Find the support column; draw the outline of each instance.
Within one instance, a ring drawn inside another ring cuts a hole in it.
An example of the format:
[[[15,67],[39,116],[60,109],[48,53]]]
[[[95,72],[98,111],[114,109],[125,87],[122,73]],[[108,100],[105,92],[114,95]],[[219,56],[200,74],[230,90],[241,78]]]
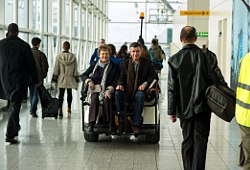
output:
[[[93,31],[94,29],[94,14],[95,8],[94,10],[94,6],[92,3],[91,10],[91,33],[92,31],[90,41],[90,46],[89,50],[92,51],[94,51],[93,45],[94,41],[94,36],[95,32]]]
[[[74,16],[73,18],[74,14],[74,5],[73,0],[70,0],[69,4],[70,12],[70,18],[69,23],[70,21],[69,30],[69,41],[72,47],[74,46],[72,46],[73,44],[73,39],[72,39],[74,31]]]
[[[88,45],[89,41],[88,43],[89,40],[88,35],[88,30],[89,32],[88,27],[88,19],[89,9],[88,4],[89,6],[88,0],[85,0],[86,7],[85,14],[85,42],[84,51],[83,66],[82,68],[84,69],[87,68],[87,67],[89,63],[89,56]]]
[[[55,57],[53,53],[53,35],[51,34],[48,37],[48,54],[47,58],[49,63],[50,63],[50,68],[53,68],[55,60]],[[48,9],[48,32],[51,33],[53,33],[52,16],[53,15],[52,11],[53,5],[53,1],[49,0],[48,1],[48,7],[47,5]],[[47,75],[52,76],[53,72],[53,69],[49,69],[49,74]],[[48,80],[51,80],[51,77],[49,77]]]
[[[44,34],[43,36],[44,32],[44,1],[42,0],[40,2],[40,15],[41,13],[40,18],[40,33],[41,39],[43,42],[43,38]]]
[[[63,23],[62,20],[62,2],[65,2],[60,0],[58,2],[58,16],[57,31],[57,42],[56,49],[56,53],[60,53],[59,52],[61,48],[61,39],[60,35],[61,36],[63,24],[61,23]]]
[[[81,37],[82,33],[82,2],[79,2],[79,6],[78,21],[78,31],[79,29],[78,34],[78,43],[77,48],[78,50],[76,56],[77,54],[77,59],[78,63],[82,63],[81,60],[82,62],[82,58],[83,56],[81,55],[82,53],[83,52],[81,47],[82,41]],[[80,66],[79,64],[78,67]]]

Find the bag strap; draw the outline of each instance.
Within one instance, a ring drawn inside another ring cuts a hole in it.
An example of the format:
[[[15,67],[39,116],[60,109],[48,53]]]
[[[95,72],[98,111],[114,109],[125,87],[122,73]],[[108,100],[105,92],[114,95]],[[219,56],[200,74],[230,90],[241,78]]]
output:
[[[221,84],[219,83],[218,82],[213,70],[211,68],[209,64],[209,63],[208,57],[210,57],[209,55],[209,51],[207,50],[203,51],[202,50],[203,56],[203,58],[202,56],[204,62],[205,68],[207,72],[209,77],[212,79],[213,83],[213,84],[217,85]]]

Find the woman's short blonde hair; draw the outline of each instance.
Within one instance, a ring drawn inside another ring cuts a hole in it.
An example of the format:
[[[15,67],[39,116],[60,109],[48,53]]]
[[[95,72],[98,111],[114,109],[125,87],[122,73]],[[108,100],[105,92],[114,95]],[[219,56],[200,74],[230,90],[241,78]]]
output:
[[[111,52],[110,47],[106,44],[103,45],[100,45],[98,49],[98,55],[100,55],[100,52],[103,51],[108,51],[110,55]]]

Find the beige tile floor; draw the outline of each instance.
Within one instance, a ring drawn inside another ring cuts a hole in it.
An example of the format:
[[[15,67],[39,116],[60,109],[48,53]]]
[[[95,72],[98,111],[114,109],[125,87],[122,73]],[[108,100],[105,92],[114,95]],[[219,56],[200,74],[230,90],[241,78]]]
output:
[[[162,91],[160,99],[161,125],[161,138],[159,143],[154,145],[145,143],[143,137],[135,138],[131,136],[112,137],[108,136],[101,136],[100,141],[95,143],[90,143],[85,141],[83,136],[81,122],[81,107],[78,92],[74,93],[72,118],[67,120],[66,116],[61,120],[50,119],[48,118],[43,120],[38,110],[39,118],[32,118],[29,114],[29,104],[23,104],[20,115],[21,129],[19,136],[20,145],[10,145],[4,142],[6,127],[8,116],[8,112],[0,112],[0,170],[56,170],[93,170],[97,169],[104,170],[127,170],[131,169],[136,170],[182,170],[182,160],[180,151],[182,138],[179,122],[174,124],[170,123],[167,114],[167,76],[165,67],[161,75],[161,87]],[[206,170],[234,170],[241,169],[237,167],[237,150],[240,139],[239,130],[235,120],[229,124],[220,120],[220,119],[213,115],[211,125],[211,129],[208,146],[206,166]]]

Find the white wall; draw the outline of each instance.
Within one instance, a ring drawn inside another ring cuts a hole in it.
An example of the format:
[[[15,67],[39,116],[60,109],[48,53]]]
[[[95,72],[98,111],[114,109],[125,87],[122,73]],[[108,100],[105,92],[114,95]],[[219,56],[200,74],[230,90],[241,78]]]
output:
[[[171,46],[171,54],[173,54],[177,52],[181,47],[180,38],[180,32],[183,27],[187,25],[192,26],[193,26],[196,28],[197,32],[208,32],[208,21],[209,17],[207,16],[180,16],[180,11],[183,10],[209,10],[209,1],[191,0],[187,1],[184,1],[184,3],[180,10],[176,11],[174,15],[173,26],[173,43]],[[196,44],[200,47],[202,47],[203,44],[208,44],[208,38],[206,37],[198,37]]]
[[[231,73],[230,71],[231,59],[231,47],[232,25],[232,5],[233,1],[231,0],[202,1],[198,0],[189,0],[184,2],[183,6],[176,12],[174,16],[173,29],[173,44],[171,44],[171,55],[175,54],[181,47],[179,36],[182,26],[189,25],[194,26],[197,30],[197,32],[208,32],[208,38],[198,37],[196,44],[202,48],[202,44],[207,44],[209,49],[217,55],[219,64],[226,81],[227,81],[229,85]],[[202,16],[180,16],[180,10],[210,10],[210,17]]]
[[[231,0],[217,0],[215,1],[210,1],[210,9],[209,28],[209,32],[208,45],[209,49],[215,53],[217,55],[220,68],[221,68],[223,74],[226,81],[230,84],[230,78],[231,72],[230,68],[231,64],[231,48],[232,26],[232,5],[233,1]],[[220,31],[222,32],[220,36]]]
[[[173,43],[181,44],[180,43],[180,32],[183,27],[187,25],[187,16],[180,16],[180,10],[187,10],[187,1],[184,1],[183,5],[180,8],[180,9],[175,12],[173,16]]]

